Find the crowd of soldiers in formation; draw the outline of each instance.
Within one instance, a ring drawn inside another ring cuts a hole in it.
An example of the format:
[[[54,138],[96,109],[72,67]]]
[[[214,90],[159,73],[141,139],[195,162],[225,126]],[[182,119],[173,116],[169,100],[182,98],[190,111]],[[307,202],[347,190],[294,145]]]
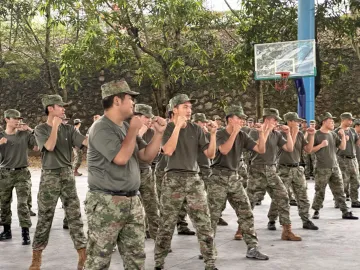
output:
[[[292,232],[290,216],[290,205],[297,205],[304,229],[319,230],[310,219],[310,204],[307,193],[307,178],[315,178],[315,193],[312,205],[313,212],[312,219],[319,219],[325,196],[325,190],[328,184],[334,197],[335,207],[341,210],[343,219],[358,219],[349,209],[345,201],[351,201],[351,208],[360,208],[358,197],[359,181],[359,149],[360,120],[355,120],[350,112],[341,114],[339,127],[335,129],[333,116],[327,112],[318,117],[318,130],[314,120],[310,121],[310,126],[294,112],[288,112],[281,118],[277,109],[267,108],[263,110],[263,118],[257,122],[252,119],[248,119],[240,105],[231,105],[225,109],[224,127],[221,117],[215,115],[212,121],[207,119],[204,113],[192,113],[193,100],[184,94],[177,95],[171,99],[167,108],[167,120],[153,115],[151,106],[143,104],[134,104],[134,99],[139,93],[132,91],[124,79],[103,84],[101,90],[104,116],[96,116],[86,137],[79,132],[81,121],[77,118],[72,125],[68,125],[65,110],[66,104],[59,95],[46,95],[41,99],[48,120],[32,129],[23,122],[19,111],[11,108],[3,113],[7,125],[0,133],[0,180],[1,224],[5,228],[0,235],[0,241],[8,241],[12,238],[11,227],[11,212],[12,190],[16,188],[19,221],[22,232],[23,245],[30,245],[31,212],[31,177],[28,167],[27,153],[29,148],[41,152],[42,168],[38,196],[38,219],[32,245],[33,249],[30,270],[38,270],[41,266],[42,252],[47,245],[56,205],[60,196],[65,212],[64,229],[68,229],[78,254],[78,269],[96,270],[109,268],[112,254],[116,245],[122,257],[124,269],[145,269],[145,238],[152,238],[155,242],[155,269],[164,269],[165,259],[171,249],[171,240],[176,226],[179,235],[197,235],[201,254],[206,269],[217,269],[215,265],[217,254],[214,240],[218,224],[225,227],[227,222],[220,217],[228,201],[238,217],[238,228],[234,236],[235,240],[244,240],[247,246],[246,258],[268,261],[268,256],[259,250],[257,235],[254,226],[253,208],[260,204],[267,191],[272,200],[268,215],[268,230],[275,230],[278,216],[282,229],[281,239],[288,241],[302,241],[301,237]],[[85,204],[88,226],[87,239],[85,236],[74,176],[81,176],[79,170],[83,148],[87,146],[88,188]],[[187,214],[197,232],[190,230],[186,219]],[[75,162],[71,159],[74,150]]]

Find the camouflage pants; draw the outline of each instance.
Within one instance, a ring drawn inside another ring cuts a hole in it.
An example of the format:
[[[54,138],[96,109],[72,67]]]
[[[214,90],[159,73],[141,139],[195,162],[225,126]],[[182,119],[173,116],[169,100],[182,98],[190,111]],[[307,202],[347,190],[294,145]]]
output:
[[[352,159],[348,159],[343,157],[338,156],[338,160],[340,169],[342,173],[342,176],[344,185],[344,189],[346,196],[351,198],[351,202],[354,203],[354,202],[358,202],[359,196],[359,167],[358,162],[356,158]]]
[[[82,149],[80,149],[76,147],[74,149],[73,147],[74,157],[73,167],[76,171],[81,165],[83,157],[83,153]]]
[[[75,181],[72,169],[71,167],[62,168],[53,170],[42,170],[38,195],[37,199],[38,203],[38,219],[33,244],[33,250],[41,250],[45,249],[47,245],[56,207],[59,198],[59,196],[63,204],[70,231],[70,235],[73,241],[75,249],[86,248],[86,240],[83,229],[83,223],[81,217],[80,204],[76,189]]]
[[[315,164],[315,153],[306,153],[305,156],[306,167],[305,168],[305,174],[306,178],[310,178],[310,176],[314,176]]]
[[[177,229],[180,231],[183,229],[187,229],[186,214],[187,216],[186,204],[186,200],[185,200],[180,210],[178,217],[177,225]],[[160,214],[161,216],[161,205],[160,207],[161,199],[160,201],[161,196],[162,184],[165,174],[165,172],[160,170],[156,170],[155,172],[156,182],[156,187],[159,200],[159,204]]]
[[[286,188],[284,184],[279,176],[276,171],[276,166],[258,165],[251,165],[250,172],[250,178],[248,183],[247,192],[250,202],[253,208],[254,208],[256,202],[262,200],[263,200],[265,194],[267,191],[278,210],[280,222],[281,225],[286,225],[291,224],[290,215],[289,210],[290,210],[288,194]]]
[[[296,167],[288,167],[280,165],[279,170],[279,175],[281,179],[289,191],[290,187],[294,192],[296,200],[298,204],[298,211],[299,215],[303,222],[309,221],[309,212],[310,204],[307,193],[307,185],[304,173],[304,169],[302,166]],[[278,216],[278,212],[275,204],[272,200],[268,214],[269,221],[275,221]]]
[[[32,193],[31,191],[32,185],[30,180],[29,196],[27,202],[27,204],[30,211],[32,208]]]
[[[206,193],[204,189],[204,183],[196,173],[179,173],[169,172],[165,174],[162,186],[161,203],[161,220],[155,244],[155,267],[164,267],[165,259],[170,249],[172,237],[180,209],[186,200],[188,208],[188,213],[196,230],[202,256],[203,255],[206,266],[211,269],[213,268],[215,263],[214,250],[213,231],[211,225],[211,220],[208,206]]]
[[[17,195],[17,207],[20,226],[24,228],[30,228],[32,224],[31,222],[29,209],[28,206],[28,202],[29,194],[31,186],[31,175],[29,170],[26,167],[25,169],[13,171],[2,169],[0,169],[0,184],[1,216],[1,220],[6,224],[10,225],[11,221],[12,211],[11,212],[12,192],[15,187]]]
[[[243,160],[240,164],[239,171],[239,173],[240,179],[242,183],[244,188],[246,188],[248,183],[248,179],[249,177],[247,165]]]
[[[246,243],[248,247],[256,247],[258,243],[257,236],[254,227],[254,217],[248,197],[237,173],[226,172],[213,169],[213,174],[209,179],[207,188],[208,194],[208,200],[211,217],[212,226],[215,235],[216,233],[217,224],[223,210],[223,205],[228,200],[230,204],[235,211],[238,218],[238,224],[239,224]]]
[[[325,198],[325,191],[328,184],[333,194],[335,200],[338,204],[342,213],[346,213],[348,210],[345,199],[344,189],[342,177],[341,172],[339,167],[332,168],[315,168],[315,195],[313,200],[312,209],[316,210],[320,210],[323,206],[323,202]]]
[[[145,269],[145,238],[144,211],[139,196],[130,197],[120,196],[114,196],[98,192],[89,191],[86,196],[85,209],[88,221],[88,231],[87,258],[85,266],[85,270],[90,270],[109,269],[113,248],[117,245],[120,254],[121,254],[125,270],[131,270],[136,269],[141,270]]]
[[[155,239],[157,234],[158,229],[159,217],[159,207],[158,196],[156,190],[156,185],[154,177],[151,169],[145,169],[147,170],[142,170],[141,175],[141,183],[139,191],[140,191],[142,204],[143,204],[146,216],[146,221],[149,232],[152,239]]]

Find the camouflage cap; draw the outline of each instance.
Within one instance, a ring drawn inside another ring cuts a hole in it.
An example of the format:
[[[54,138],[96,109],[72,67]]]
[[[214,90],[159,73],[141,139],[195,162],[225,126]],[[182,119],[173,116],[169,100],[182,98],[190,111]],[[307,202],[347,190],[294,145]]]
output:
[[[321,123],[326,120],[330,118],[333,119],[337,118],[335,116],[334,118],[330,112],[325,112],[325,113],[319,116],[318,118],[320,123]]]
[[[78,124],[83,122],[79,119],[74,119],[74,124]]]
[[[22,119],[24,118],[22,116],[21,118],[21,113],[18,111],[14,109],[9,109],[5,111],[4,114],[4,118]]]
[[[42,102],[43,107],[46,108],[47,106],[54,105],[65,106],[69,104],[64,102],[63,103],[62,97],[59,95],[44,95],[41,100]]]
[[[235,115],[239,117],[240,118],[245,119],[248,117],[245,114],[241,105],[232,105],[230,106],[225,108],[225,112],[226,116],[233,115]]]
[[[316,121],[314,120],[310,120],[309,123],[312,124],[316,124]]]
[[[253,118],[249,118],[248,117],[247,122],[254,122],[254,119]]]
[[[222,120],[222,118],[218,115],[214,115],[213,118],[214,121],[218,120]]]
[[[152,107],[148,105],[144,104],[135,104],[135,107],[134,112],[140,114],[141,114],[149,118],[153,118],[154,116],[152,112]]]
[[[345,112],[341,114],[340,117],[343,121],[343,119],[348,119],[355,120],[355,118],[351,115],[353,114],[349,112]]]
[[[360,125],[360,119],[355,119],[354,121],[354,125]]]
[[[277,109],[273,108],[264,108],[263,111],[263,115],[264,117],[268,117],[272,116],[276,118],[279,122],[280,121],[282,120],[279,115],[279,111]]]
[[[209,121],[206,118],[205,114],[203,113],[195,113],[194,115],[193,113],[192,120],[194,122],[199,122],[206,123]]]
[[[115,80],[102,85],[101,87],[102,95],[102,99],[106,98],[106,97],[122,93],[124,93],[128,94],[132,96],[136,96],[140,94],[137,92],[132,91],[129,86],[125,80],[126,79],[122,79],[120,80]]]
[[[283,117],[285,122],[290,121],[294,121],[301,122],[305,120],[301,118],[300,119],[297,113],[295,112],[289,112],[283,115]]]
[[[175,96],[169,101],[169,103],[172,108],[172,109],[177,106],[184,103],[189,102],[193,103],[197,100],[193,99],[190,99],[187,94],[179,94]]]

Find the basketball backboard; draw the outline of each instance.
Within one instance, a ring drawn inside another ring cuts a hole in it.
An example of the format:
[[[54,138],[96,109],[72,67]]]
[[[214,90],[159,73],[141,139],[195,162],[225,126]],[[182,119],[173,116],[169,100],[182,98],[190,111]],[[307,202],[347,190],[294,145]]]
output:
[[[255,80],[274,80],[280,78],[279,72],[290,72],[289,78],[310,77],[316,76],[316,61],[315,40],[298,40],[300,41],[280,42],[276,43],[256,44],[254,48],[255,56]]]

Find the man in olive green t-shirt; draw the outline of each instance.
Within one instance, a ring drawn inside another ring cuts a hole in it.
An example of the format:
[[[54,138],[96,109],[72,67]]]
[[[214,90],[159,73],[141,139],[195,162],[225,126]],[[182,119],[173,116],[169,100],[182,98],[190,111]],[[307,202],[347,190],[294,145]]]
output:
[[[47,246],[55,210],[59,198],[61,198],[69,226],[71,238],[78,253],[78,270],[84,266],[86,255],[86,240],[83,229],[83,223],[81,217],[80,204],[76,189],[71,160],[73,147],[81,147],[87,144],[87,139],[71,125],[61,124],[65,115],[65,104],[60,95],[45,95],[42,99],[42,104],[47,115],[47,122],[39,125],[35,129],[35,136],[40,152],[41,150],[42,167],[41,178],[38,195],[38,219],[33,244],[33,256],[32,263],[29,269],[34,270],[40,269],[41,263],[42,252]]]
[[[93,124],[90,130],[87,160],[88,164],[88,178],[89,190],[86,195],[85,210],[88,220],[88,233],[87,256],[85,268],[90,270],[109,269],[113,248],[117,245],[123,260],[124,269],[144,269],[145,259],[145,241],[144,210],[139,197],[139,189],[141,184],[139,162],[141,160],[149,165],[159,152],[163,134],[166,127],[166,120],[159,117],[153,117],[152,122],[154,134],[148,145],[138,134],[143,125],[139,116],[133,116],[134,98],[138,93],[131,90],[125,80],[117,80],[101,85],[102,95],[102,103],[104,110],[104,115]],[[131,117],[129,124],[125,121]]]
[[[12,238],[11,225],[11,206],[13,189],[16,188],[17,198],[17,205],[19,221],[22,231],[23,245],[30,245],[29,229],[32,224],[30,218],[30,209],[28,205],[28,201],[31,194],[31,175],[28,169],[28,149],[37,150],[35,139],[32,129],[25,124],[21,123],[22,118],[20,112],[13,109],[9,109],[4,112],[4,116],[6,123],[6,129],[0,133],[0,197],[1,219],[3,222],[4,230],[0,235],[0,241],[8,240]]]
[[[334,118],[328,111],[319,117],[321,128],[315,133],[314,146],[313,151],[316,155],[315,186],[315,195],[313,201],[312,207],[315,211],[313,217],[315,219],[319,219],[320,216],[319,211],[323,206],[323,202],[325,197],[325,191],[328,184],[333,194],[335,200],[342,212],[342,219],[358,219],[348,209],[345,198],[343,181],[336,155],[337,149],[344,150],[346,149],[346,136],[343,129],[339,129],[337,135],[334,131]]]

